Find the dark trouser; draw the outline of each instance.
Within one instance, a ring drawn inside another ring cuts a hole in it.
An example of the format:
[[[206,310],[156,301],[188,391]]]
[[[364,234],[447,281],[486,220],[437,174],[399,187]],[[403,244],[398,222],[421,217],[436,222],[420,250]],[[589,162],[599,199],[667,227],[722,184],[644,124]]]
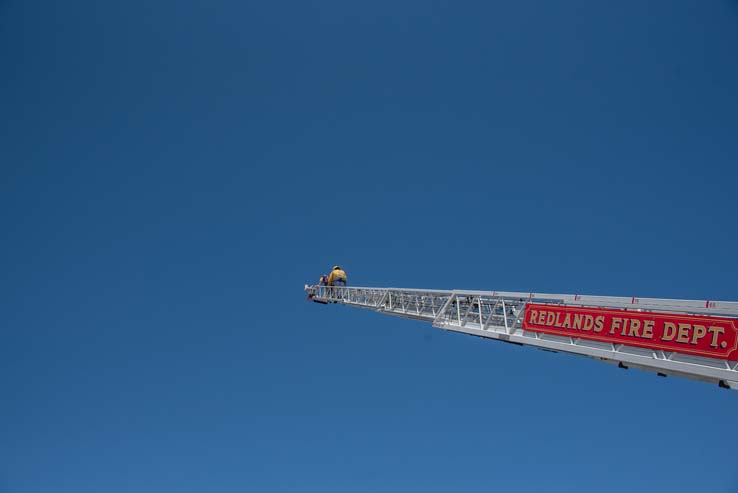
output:
[[[339,288],[344,287],[348,284],[347,283],[345,278],[337,278],[333,280],[334,292],[334,297],[339,298],[343,297],[344,293],[344,289]]]

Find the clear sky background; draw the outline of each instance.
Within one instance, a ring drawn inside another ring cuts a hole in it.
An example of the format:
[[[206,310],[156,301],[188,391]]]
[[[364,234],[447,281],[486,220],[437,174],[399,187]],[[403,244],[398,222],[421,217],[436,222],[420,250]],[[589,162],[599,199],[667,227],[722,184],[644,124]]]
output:
[[[711,385],[647,373],[435,330],[428,325],[341,307],[306,303],[302,287],[339,262],[354,285],[533,291],[631,296],[737,300],[738,3],[727,0],[502,2],[262,2],[214,1],[42,2],[3,0],[0,4],[0,491],[4,493],[502,491],[539,492],[738,492],[735,444],[738,434],[738,394]]]

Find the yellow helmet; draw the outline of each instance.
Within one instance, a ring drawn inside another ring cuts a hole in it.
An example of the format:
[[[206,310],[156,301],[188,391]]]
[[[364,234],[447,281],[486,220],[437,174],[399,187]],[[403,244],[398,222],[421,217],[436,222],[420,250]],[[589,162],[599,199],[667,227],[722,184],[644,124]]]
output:
[[[333,268],[333,270],[339,270],[341,269],[340,266],[336,265],[334,265]]]

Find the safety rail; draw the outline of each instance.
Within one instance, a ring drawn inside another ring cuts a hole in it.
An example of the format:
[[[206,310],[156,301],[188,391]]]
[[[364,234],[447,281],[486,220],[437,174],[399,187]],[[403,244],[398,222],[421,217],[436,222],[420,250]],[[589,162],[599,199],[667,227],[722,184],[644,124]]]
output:
[[[637,368],[658,373],[662,376],[672,375],[716,383],[724,387],[738,389],[738,362],[684,353],[588,339],[574,336],[550,334],[523,329],[526,307],[531,303],[553,306],[617,309],[639,314],[652,312],[691,315],[704,315],[738,318],[738,302],[656,299],[650,298],[547,294],[512,292],[355,287],[305,285],[309,299],[322,303],[335,303],[372,310],[385,314],[431,322],[434,327],[521,345],[533,346],[548,351],[572,353],[615,364],[622,368]]]

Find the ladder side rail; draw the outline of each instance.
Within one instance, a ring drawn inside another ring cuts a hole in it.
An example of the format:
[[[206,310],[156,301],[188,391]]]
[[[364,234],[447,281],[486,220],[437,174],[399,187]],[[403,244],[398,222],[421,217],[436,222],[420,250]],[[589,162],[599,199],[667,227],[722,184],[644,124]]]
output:
[[[358,303],[357,293],[368,293],[372,295],[382,295],[386,292],[393,294],[395,298],[401,299],[407,308],[412,304],[419,304],[422,297],[448,297],[453,293],[461,300],[466,296],[487,299],[505,299],[508,304],[520,304],[529,302],[610,308],[616,308],[639,311],[661,311],[670,313],[703,314],[738,317],[738,302],[724,302],[714,301],[654,299],[593,296],[583,295],[565,295],[510,292],[494,292],[459,290],[451,291],[387,288],[339,287],[331,286],[306,287],[306,291],[312,292],[323,300],[342,302],[345,294],[352,303]],[[323,292],[324,296],[319,296]]]
[[[439,328],[451,331],[488,338],[558,352],[575,354],[613,363],[622,364],[626,367],[634,367],[666,375],[673,375],[716,383],[723,382],[732,388],[738,389],[738,371],[730,365],[719,367],[665,359],[658,359],[638,354],[599,348],[577,344],[573,341],[565,342],[551,338],[539,338],[532,335],[514,334],[507,334],[502,330],[489,329],[485,330],[469,326],[460,326],[448,324]]]
[[[738,316],[738,302],[703,300],[667,299],[655,298],[599,296],[593,295],[534,293],[497,291],[453,290],[461,296],[467,295],[498,296],[519,299],[532,302],[545,302],[550,299],[566,304],[599,307],[634,309],[642,309],[660,311],[720,315]]]
[[[407,295],[418,294],[440,294],[447,295],[452,292],[460,296],[473,296],[502,297],[533,302],[548,302],[555,301],[560,303],[585,306],[648,310],[716,315],[721,314],[738,317],[738,302],[710,300],[693,300],[632,297],[621,297],[590,295],[540,293],[497,291],[459,290],[443,290],[408,288],[373,288],[357,286],[345,288],[349,290],[389,290]]]

